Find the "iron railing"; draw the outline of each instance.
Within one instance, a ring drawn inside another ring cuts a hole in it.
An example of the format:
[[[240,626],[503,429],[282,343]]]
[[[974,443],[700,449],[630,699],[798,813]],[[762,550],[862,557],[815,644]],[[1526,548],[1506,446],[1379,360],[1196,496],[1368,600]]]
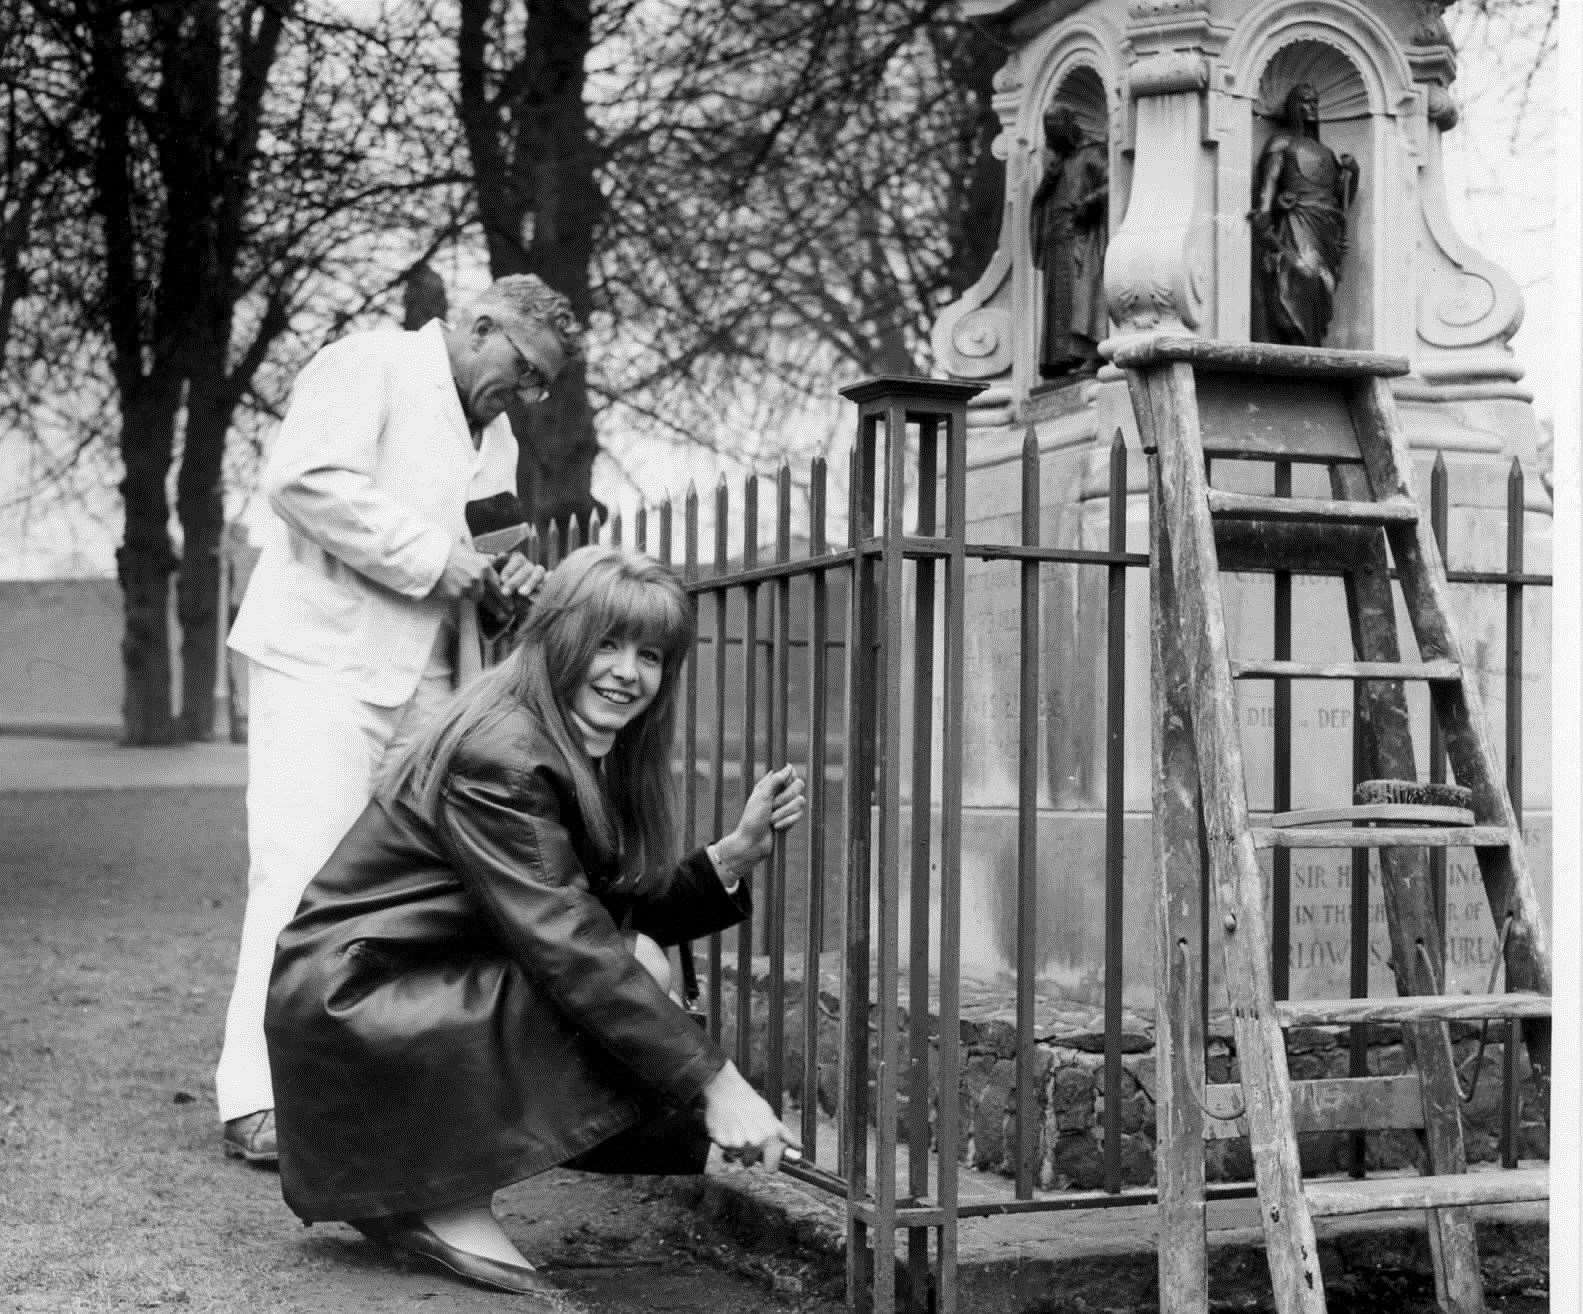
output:
[[[723,479],[712,496],[712,553],[703,553],[698,493],[636,513],[633,544],[676,567],[699,606],[700,642],[685,671],[680,767],[688,844],[721,834],[758,773],[791,759],[806,767],[810,823],[777,853],[757,882],[753,920],[684,956],[684,976],[710,1027],[778,1111],[794,1102],[805,1153],[789,1173],[846,1202],[850,1309],[957,1310],[957,1226],[965,1218],[1155,1202],[1155,1190],[1122,1182],[1124,774],[1127,742],[1125,613],[1131,572],[1148,568],[1148,555],[1126,549],[1129,451],[1118,431],[1110,448],[1105,548],[1042,546],[1041,453],[1031,430],[1021,450],[1020,542],[968,542],[966,385],[892,378],[848,389],[860,412],[849,469],[845,545],[829,542],[828,463],[816,458],[807,472],[805,530],[794,546],[792,473],[784,465],[773,479],[771,519],[760,522],[760,478],[745,479],[736,509]],[[1093,1191],[1038,1190],[1035,998],[1040,867],[1038,820],[1041,572],[1057,566],[1104,572],[1106,607],[1104,870],[1065,876],[1104,884],[1103,1186]],[[1001,564],[1019,574],[1019,638],[1015,991],[1015,1175],[998,1197],[960,1199],[960,962],[964,620],[968,561]],[[1447,569],[1451,584],[1505,590],[1507,788],[1521,817],[1524,598],[1553,582],[1524,566],[1525,474],[1514,460],[1507,484],[1505,569]],[[1290,679],[1274,681],[1272,808],[1291,806],[1293,729]],[[1275,991],[1288,994],[1291,903],[1290,851],[1273,852]],[[1355,856],[1350,935],[1352,993],[1368,994],[1368,861]],[[1519,1117],[1516,1045],[1505,1047],[1501,1156],[1507,1167],[1517,1163]],[[1276,575],[1273,599],[1274,658],[1291,657],[1292,575]],[[1438,457],[1430,479],[1430,521],[1448,564],[1448,476]],[[1437,848],[1430,860],[1444,925],[1447,853]],[[1431,733],[1430,778],[1445,779],[1444,745]],[[1367,1061],[1367,1036],[1356,1027],[1350,1049],[1355,1074]],[[1251,1184],[1223,1182],[1210,1195],[1249,1195]],[[622,541],[621,516],[591,534]],[[1277,468],[1275,492],[1290,494],[1290,471]],[[537,553],[553,562],[562,546],[552,538]]]

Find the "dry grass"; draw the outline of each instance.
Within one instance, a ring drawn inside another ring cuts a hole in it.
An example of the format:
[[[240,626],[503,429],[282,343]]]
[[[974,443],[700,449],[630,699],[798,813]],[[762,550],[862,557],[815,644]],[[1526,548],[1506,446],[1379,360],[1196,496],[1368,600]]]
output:
[[[0,794],[0,1252],[0,1308],[24,1313],[177,1309],[232,1314],[290,1311],[506,1310],[512,1298],[473,1290],[422,1266],[404,1264],[340,1225],[302,1229],[280,1200],[275,1176],[220,1157],[212,1077],[242,911],[244,849],[240,790],[207,789]],[[501,1195],[502,1213],[512,1234],[597,1310],[835,1310],[832,1305],[773,1295],[763,1281],[696,1261],[703,1250],[685,1241],[691,1222],[670,1199],[614,1181],[554,1172]]]

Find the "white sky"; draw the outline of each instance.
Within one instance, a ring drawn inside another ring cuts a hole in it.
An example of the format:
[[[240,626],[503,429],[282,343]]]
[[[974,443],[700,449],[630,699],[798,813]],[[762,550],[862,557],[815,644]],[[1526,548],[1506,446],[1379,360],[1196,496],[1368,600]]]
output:
[[[1511,272],[1523,292],[1527,311],[1512,346],[1527,371],[1526,383],[1535,391],[1535,408],[1542,421],[1554,415],[1557,388],[1576,386],[1576,361],[1564,361],[1546,347],[1555,341],[1556,292],[1555,183],[1557,164],[1554,119],[1558,75],[1555,62],[1524,91],[1524,81],[1534,62],[1534,43],[1508,25],[1492,24],[1482,35],[1476,53],[1463,52],[1454,91],[1462,110],[1461,122],[1442,138],[1449,208],[1461,234],[1478,250]]]

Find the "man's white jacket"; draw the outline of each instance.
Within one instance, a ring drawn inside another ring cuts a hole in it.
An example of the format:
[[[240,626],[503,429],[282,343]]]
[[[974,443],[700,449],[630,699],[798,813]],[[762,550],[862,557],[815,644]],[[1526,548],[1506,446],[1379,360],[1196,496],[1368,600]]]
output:
[[[298,376],[284,421],[267,455],[262,486],[282,524],[262,551],[228,641],[230,648],[289,676],[347,686],[362,700],[380,706],[399,707],[413,695],[451,604],[430,595],[454,543],[467,540],[466,502],[515,488],[517,446],[504,415],[488,425],[475,452],[450,368],[442,325],[436,320],[417,332],[377,331],[350,336],[321,350]]]

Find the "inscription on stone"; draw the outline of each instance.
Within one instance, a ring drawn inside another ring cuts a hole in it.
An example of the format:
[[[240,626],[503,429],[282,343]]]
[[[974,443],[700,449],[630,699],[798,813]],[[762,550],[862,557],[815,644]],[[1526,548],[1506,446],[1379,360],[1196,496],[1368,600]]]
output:
[[[1020,668],[1020,585],[1015,571],[979,564],[968,569],[964,645],[963,800],[970,806],[1000,806],[1016,803],[1017,786]]]
[[[1288,957],[1292,997],[1338,998],[1349,993],[1352,922],[1352,860],[1349,851],[1299,851],[1293,851],[1290,871],[1291,921]],[[1449,993],[1483,993],[1498,959],[1499,937],[1485,898],[1479,869],[1471,851],[1452,850],[1447,854],[1445,888],[1446,933],[1444,944]],[[1377,861],[1371,860],[1367,921],[1370,994],[1395,994],[1395,983],[1389,966],[1390,948]],[[1544,853],[1548,838],[1530,830],[1526,837],[1530,858]],[[1540,875],[1549,863],[1539,863]]]

